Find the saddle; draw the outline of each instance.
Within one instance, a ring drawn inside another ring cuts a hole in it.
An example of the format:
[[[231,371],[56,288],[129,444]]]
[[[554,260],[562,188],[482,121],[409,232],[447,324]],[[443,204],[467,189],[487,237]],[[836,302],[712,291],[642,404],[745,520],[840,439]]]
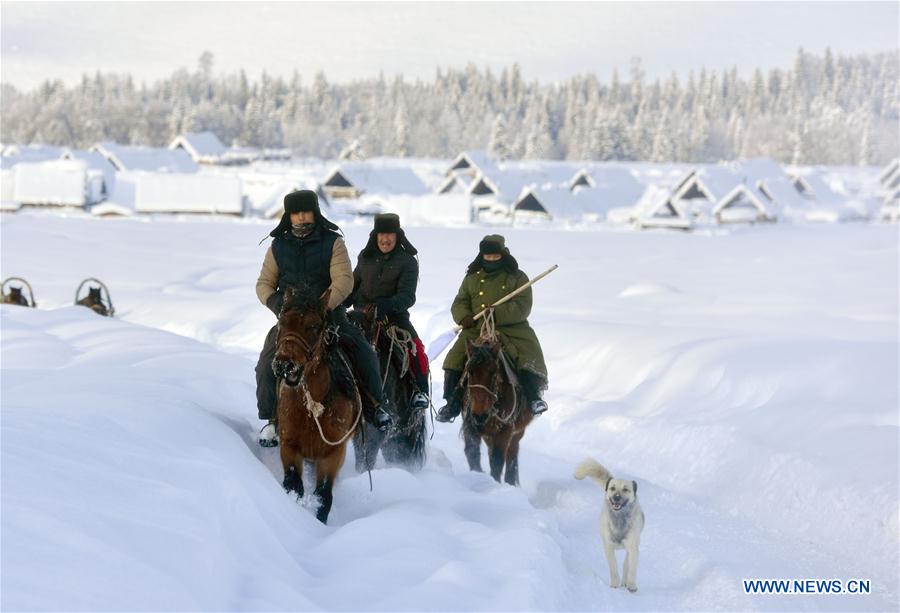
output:
[[[397,368],[401,378],[410,375],[427,373],[428,361],[424,346],[421,340],[413,337],[411,333],[396,325],[392,324],[382,329],[377,348],[380,354],[386,347],[390,354],[390,359],[393,366]]]

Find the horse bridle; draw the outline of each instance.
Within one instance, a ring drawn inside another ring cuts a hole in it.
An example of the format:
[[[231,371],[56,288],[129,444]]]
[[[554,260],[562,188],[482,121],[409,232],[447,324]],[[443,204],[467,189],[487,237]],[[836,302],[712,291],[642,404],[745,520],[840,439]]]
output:
[[[316,351],[322,344],[332,330],[332,326],[328,326],[327,322],[323,321],[322,329],[314,342],[311,346],[302,336],[295,332],[285,332],[279,342],[293,341],[298,343],[307,354],[307,361],[304,367],[304,372],[311,363],[319,361],[316,358]],[[319,358],[322,357],[320,352]]]

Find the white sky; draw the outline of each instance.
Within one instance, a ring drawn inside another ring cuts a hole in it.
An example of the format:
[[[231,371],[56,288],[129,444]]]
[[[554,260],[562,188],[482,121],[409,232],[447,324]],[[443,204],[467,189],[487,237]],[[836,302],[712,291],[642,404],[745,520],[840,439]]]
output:
[[[131,72],[139,81],[163,78],[179,67],[194,68],[199,54],[207,49],[215,55],[215,72],[245,68],[252,78],[265,71],[288,76],[296,68],[307,82],[320,69],[332,82],[401,73],[408,78],[432,79],[437,67],[462,67],[469,61],[498,70],[518,61],[526,78],[547,82],[565,79],[577,73],[594,72],[606,80],[617,67],[626,78],[631,57],[641,56],[647,77],[666,76],[674,70],[685,76],[690,69],[737,67],[744,75],[756,67],[790,67],[797,47],[821,54],[828,45],[837,54],[896,50],[900,44],[900,2],[875,2],[407,2],[269,2],[4,2],[0,3],[0,79],[24,89],[48,78],[61,78],[71,84],[84,72],[104,71]]]

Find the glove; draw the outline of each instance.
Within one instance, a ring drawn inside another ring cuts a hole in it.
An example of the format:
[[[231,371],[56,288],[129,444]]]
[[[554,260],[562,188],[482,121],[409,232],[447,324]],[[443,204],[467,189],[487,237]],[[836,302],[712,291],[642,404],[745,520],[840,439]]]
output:
[[[394,313],[393,303],[390,298],[378,298],[375,303],[376,307],[376,320],[385,319]]]
[[[464,329],[474,328],[475,322],[473,315],[466,315],[461,321],[460,323]]]
[[[277,316],[279,316],[283,305],[284,299],[283,292],[279,290],[273,293],[266,301],[266,306]]]

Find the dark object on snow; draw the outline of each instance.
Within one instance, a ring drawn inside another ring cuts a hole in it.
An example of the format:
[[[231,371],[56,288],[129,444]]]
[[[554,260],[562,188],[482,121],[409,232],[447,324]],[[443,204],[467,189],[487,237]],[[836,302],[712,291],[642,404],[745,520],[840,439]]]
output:
[[[0,303],[5,304],[10,304],[29,307],[36,307],[33,291],[30,285],[25,279],[17,277],[10,277],[3,281],[2,286],[2,297],[0,297]],[[6,284],[14,281],[18,281],[23,283],[27,288],[30,296],[30,300],[23,295],[22,291],[22,287],[10,287],[9,293],[5,292]]]
[[[76,290],[75,299],[75,304],[78,305],[88,307],[99,315],[113,317],[115,312],[108,289],[104,283],[95,278],[87,278],[82,281]],[[87,295],[79,299],[79,295],[84,285],[90,282],[95,282],[99,284],[99,287],[89,287],[89,291]]]

